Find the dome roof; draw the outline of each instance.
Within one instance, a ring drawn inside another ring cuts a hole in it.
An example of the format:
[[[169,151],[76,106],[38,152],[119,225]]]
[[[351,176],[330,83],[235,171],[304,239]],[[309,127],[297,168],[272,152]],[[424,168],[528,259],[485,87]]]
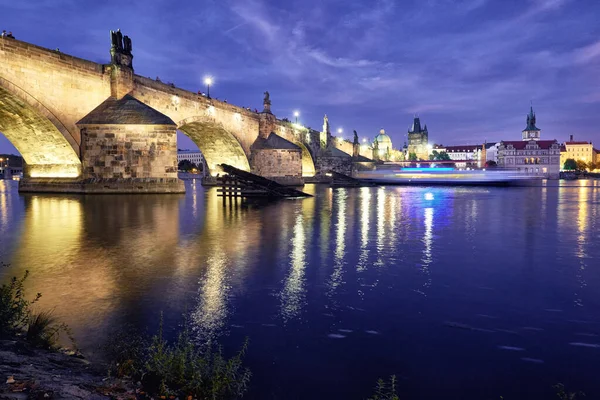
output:
[[[375,137],[375,141],[379,143],[377,144],[389,144],[391,148],[391,138],[386,134],[384,129],[381,129],[380,134]]]

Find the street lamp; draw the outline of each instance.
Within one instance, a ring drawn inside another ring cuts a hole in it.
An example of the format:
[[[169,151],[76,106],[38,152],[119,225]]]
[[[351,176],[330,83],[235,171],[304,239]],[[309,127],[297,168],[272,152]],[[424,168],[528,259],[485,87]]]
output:
[[[366,140],[368,139],[364,138],[362,139],[363,143],[366,143],[368,141]]]
[[[298,121],[298,118],[300,114],[299,111],[294,111],[295,122],[297,125]]]
[[[206,83],[207,89],[207,97],[210,98],[210,86],[212,85],[213,81],[212,77],[205,77],[204,80],[205,85]]]
[[[342,128],[338,128],[337,132],[338,134],[342,134],[343,133],[343,129]]]

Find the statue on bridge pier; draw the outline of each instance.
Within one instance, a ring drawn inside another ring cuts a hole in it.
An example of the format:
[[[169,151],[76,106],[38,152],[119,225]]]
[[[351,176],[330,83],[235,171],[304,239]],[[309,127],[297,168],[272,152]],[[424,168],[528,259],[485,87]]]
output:
[[[128,55],[132,55],[132,43],[131,39],[127,36],[124,36],[123,40],[124,42],[124,53]]]
[[[132,57],[133,59],[132,50],[132,44],[131,39],[127,36],[123,36],[119,28],[117,31],[110,31],[111,39],[111,63],[114,65],[118,65],[127,67],[132,69]]]
[[[354,133],[353,144],[353,153],[352,155],[355,160],[360,156],[360,147],[358,135],[356,130],[354,130],[353,133]]]
[[[264,93],[264,97],[263,104],[264,108],[263,112],[267,113],[271,113],[271,109],[270,108],[271,106],[270,95],[268,91],[265,91]]]

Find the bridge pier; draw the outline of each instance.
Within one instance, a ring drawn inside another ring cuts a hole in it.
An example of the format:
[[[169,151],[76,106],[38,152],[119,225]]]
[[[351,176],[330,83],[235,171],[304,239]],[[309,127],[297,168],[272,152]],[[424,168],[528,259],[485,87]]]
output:
[[[109,98],[77,123],[81,133],[82,141],[81,151],[82,173],[81,178],[71,179],[48,178],[42,179],[27,177],[20,184],[20,191],[87,193],[184,193],[185,189],[182,181],[177,178],[177,165],[176,124],[169,118],[129,95],[125,95],[122,99]]]

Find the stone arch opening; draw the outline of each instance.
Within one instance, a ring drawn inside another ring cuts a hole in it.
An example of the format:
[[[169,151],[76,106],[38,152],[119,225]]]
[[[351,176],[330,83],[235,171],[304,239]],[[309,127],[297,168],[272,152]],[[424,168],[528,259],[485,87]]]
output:
[[[302,149],[302,177],[311,177],[315,176],[316,172],[314,161],[312,155],[307,147],[300,141],[293,142]]]
[[[81,162],[79,158],[79,146],[72,136],[54,115],[36,100],[28,94],[4,79],[0,77],[0,130],[21,154],[26,164],[24,173],[26,177],[37,178],[74,178],[81,176]]]
[[[242,146],[233,134],[224,128],[223,125],[213,120],[205,119],[188,119],[180,123],[178,129],[186,135],[196,144],[203,155],[207,165],[208,173],[213,176],[217,175],[221,171],[219,165],[225,163],[246,171],[250,171],[250,167],[247,155]]]

